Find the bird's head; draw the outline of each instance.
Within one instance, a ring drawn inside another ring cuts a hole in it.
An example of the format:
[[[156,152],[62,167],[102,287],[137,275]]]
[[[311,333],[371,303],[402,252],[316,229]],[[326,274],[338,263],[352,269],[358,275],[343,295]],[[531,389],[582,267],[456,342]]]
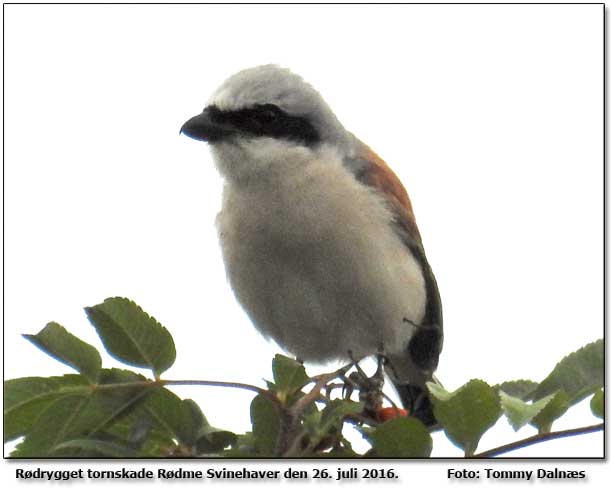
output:
[[[208,142],[211,146],[219,169],[226,177],[241,178],[277,166],[297,156],[307,157],[309,153],[331,149],[346,154],[351,147],[353,137],[346,131],[318,92],[300,77],[288,70],[275,65],[264,65],[241,71],[230,77],[215,91],[204,110],[183,125],[181,132],[192,138]]]

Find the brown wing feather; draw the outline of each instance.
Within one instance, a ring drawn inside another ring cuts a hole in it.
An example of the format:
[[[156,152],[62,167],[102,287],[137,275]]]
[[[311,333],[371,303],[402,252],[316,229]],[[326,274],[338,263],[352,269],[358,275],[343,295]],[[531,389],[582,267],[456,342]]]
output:
[[[420,325],[407,346],[407,353],[415,366],[420,369],[430,378],[437,366],[443,342],[443,330],[442,307],[437,283],[426,257],[408,193],[398,178],[386,163],[370,148],[361,142],[360,150],[356,156],[346,161],[346,165],[356,176],[359,181],[377,190],[386,200],[394,215],[397,233],[420,265],[425,280],[426,294],[426,306],[425,313]],[[394,381],[393,368],[390,364],[392,381],[405,407],[411,410],[411,413],[429,427],[437,424],[425,386]]]
[[[365,183],[381,192],[387,199],[400,224],[413,239],[421,244],[421,237],[416,222],[411,202],[407,192],[399,179],[383,159],[378,156],[372,149],[364,144],[359,157],[368,163],[364,168],[361,180]]]
[[[409,347],[416,364],[425,370],[433,371],[436,367],[442,346],[443,332],[443,326],[442,307],[437,282],[426,257],[410,200],[406,190],[398,178],[384,160],[362,142],[357,157],[347,164],[355,170],[357,179],[375,189],[386,199],[395,218],[396,229],[400,237],[421,266],[425,281],[427,298],[426,309],[420,330],[414,337]]]

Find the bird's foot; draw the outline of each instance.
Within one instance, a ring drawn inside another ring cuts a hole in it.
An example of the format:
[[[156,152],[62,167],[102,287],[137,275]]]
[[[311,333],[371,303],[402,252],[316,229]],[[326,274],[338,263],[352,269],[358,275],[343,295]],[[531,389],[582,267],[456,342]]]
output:
[[[342,377],[345,383],[344,393],[347,399],[352,394],[354,390],[359,390],[359,400],[364,403],[364,411],[374,413],[382,406],[383,396],[382,390],[384,383],[384,373],[383,366],[387,360],[381,352],[377,356],[378,367],[376,373],[369,377],[355,360],[350,350],[348,354],[355,367],[356,371],[347,376]]]

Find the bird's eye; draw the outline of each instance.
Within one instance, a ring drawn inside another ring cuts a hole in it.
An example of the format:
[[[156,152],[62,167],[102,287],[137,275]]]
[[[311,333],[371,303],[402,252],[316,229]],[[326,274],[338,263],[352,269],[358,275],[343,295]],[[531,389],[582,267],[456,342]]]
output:
[[[259,122],[264,123],[270,123],[276,120],[279,114],[277,107],[273,105],[268,104],[266,105],[262,105],[257,107],[254,114]]]

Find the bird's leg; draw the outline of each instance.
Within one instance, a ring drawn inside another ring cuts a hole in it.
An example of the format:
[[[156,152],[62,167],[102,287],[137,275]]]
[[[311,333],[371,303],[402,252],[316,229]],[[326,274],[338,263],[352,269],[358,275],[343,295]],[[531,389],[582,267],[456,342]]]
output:
[[[382,354],[378,354],[378,368],[374,375],[370,377],[365,373],[353,357],[352,353],[350,350],[348,354],[356,369],[356,372],[352,372],[345,380],[349,389],[359,388],[359,400],[364,403],[364,411],[371,413],[375,413],[381,407],[383,398],[382,389],[384,381],[383,374],[383,366],[385,358]],[[379,349],[382,351],[382,347]]]
[[[364,371],[362,369],[359,364],[359,361],[356,361],[351,350],[348,350],[348,355],[352,363],[355,367],[357,371],[363,378],[367,379],[368,377]]]
[[[348,380],[343,374],[338,377],[344,382],[340,383],[328,384],[326,387],[326,392],[325,396],[329,401],[333,390],[338,388],[342,388],[342,395],[345,399],[349,398],[352,392],[349,392],[349,396],[346,396],[346,390],[348,386],[346,381]]]
[[[384,372],[384,366],[387,362],[387,357],[385,356],[383,344],[380,343],[377,355],[377,369],[374,374],[369,380],[370,388],[368,403],[369,408],[374,412],[381,408],[383,401]]]
[[[349,399],[355,389],[361,389],[361,379],[356,377],[353,373],[348,377],[344,374],[339,377],[344,383],[342,394],[344,399]],[[356,367],[357,371],[361,371],[358,362],[354,359],[352,351],[348,349],[348,356],[351,361],[351,364]]]
[[[361,387],[351,378],[343,375],[340,377],[343,382],[342,395],[344,399],[349,399],[353,393],[355,389]]]
[[[362,402],[362,393],[369,388],[369,378],[360,366],[358,361],[356,361],[351,350],[348,351],[348,356],[356,370],[356,372],[352,372],[348,377],[344,377],[345,382],[348,386],[348,390],[353,391],[353,389],[358,389],[360,393],[359,397]]]
[[[375,380],[382,388],[384,383],[384,366],[389,362],[384,352],[384,348],[383,344],[380,344],[377,355],[377,369],[375,373],[372,378],[374,382]]]

